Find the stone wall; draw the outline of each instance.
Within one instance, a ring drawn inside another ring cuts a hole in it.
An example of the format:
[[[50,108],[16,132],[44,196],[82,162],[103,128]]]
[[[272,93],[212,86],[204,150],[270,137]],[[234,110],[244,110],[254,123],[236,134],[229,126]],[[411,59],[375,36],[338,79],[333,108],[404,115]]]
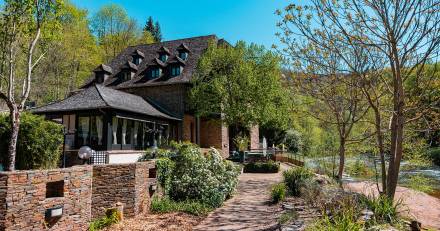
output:
[[[156,185],[155,175],[154,178],[149,178],[150,171],[155,172],[155,162],[151,161],[148,162],[143,162],[128,164],[95,165],[93,169],[92,210],[92,217],[97,218],[103,216],[106,208],[114,207],[117,202],[121,202],[124,207],[124,217],[132,217],[148,209],[150,198],[150,185]]]
[[[87,230],[91,218],[92,166],[79,166],[70,168],[60,169],[28,171],[0,172],[0,230]],[[45,215],[48,209],[52,208],[62,206],[63,213],[61,217],[53,219],[47,219]]]
[[[260,148],[259,143],[259,126],[252,126],[249,132],[250,134],[250,149],[258,149]]]

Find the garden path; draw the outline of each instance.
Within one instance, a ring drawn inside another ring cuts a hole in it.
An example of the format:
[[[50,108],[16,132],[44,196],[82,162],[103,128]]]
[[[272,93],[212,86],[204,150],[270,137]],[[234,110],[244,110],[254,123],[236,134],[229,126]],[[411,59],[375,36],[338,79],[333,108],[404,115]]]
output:
[[[248,230],[266,230],[278,225],[277,218],[277,213],[280,209],[280,207],[276,205],[270,205],[270,189],[271,185],[282,181],[282,171],[278,173],[274,174],[266,174],[244,173],[240,175],[236,193],[234,197],[225,202],[223,206],[210,213],[207,218],[192,230],[198,231],[202,231],[241,230],[239,231]],[[280,169],[285,170],[290,166],[282,164]]]

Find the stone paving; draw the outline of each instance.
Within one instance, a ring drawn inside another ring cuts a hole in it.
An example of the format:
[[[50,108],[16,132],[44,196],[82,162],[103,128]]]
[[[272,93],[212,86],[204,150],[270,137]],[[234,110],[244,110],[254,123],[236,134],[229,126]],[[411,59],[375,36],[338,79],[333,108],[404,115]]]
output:
[[[281,210],[280,206],[270,204],[270,189],[271,185],[282,181],[282,173],[281,172],[274,174],[257,174],[245,173],[240,175],[236,195],[231,199],[225,202],[223,206],[214,211],[204,220],[200,224],[193,229],[196,231],[203,231],[240,230],[250,230],[254,231],[259,230],[272,230],[277,229],[278,225],[277,219]],[[282,164],[282,169],[287,169],[289,166]]]

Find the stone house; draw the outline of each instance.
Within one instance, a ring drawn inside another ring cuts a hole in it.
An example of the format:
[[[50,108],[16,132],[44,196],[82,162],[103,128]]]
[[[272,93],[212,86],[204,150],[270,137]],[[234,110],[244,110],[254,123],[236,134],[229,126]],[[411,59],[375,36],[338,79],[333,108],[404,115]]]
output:
[[[214,147],[222,150],[225,157],[234,149],[231,136],[237,132],[223,125],[220,121],[220,114],[205,118],[197,117],[191,108],[188,99],[188,93],[191,88],[191,80],[196,70],[198,61],[210,44],[228,44],[225,40],[218,38],[214,35],[208,35],[143,45],[129,46],[109,63],[100,65],[93,71],[94,75],[76,92],[64,100],[35,109],[34,113],[43,114],[50,118],[62,122],[70,133],[69,148],[75,152],[81,145],[88,145],[97,150],[107,151],[125,161],[134,160],[134,156],[139,155],[139,150],[156,145],[159,137],[165,137],[169,140],[184,141],[189,141],[197,144],[204,148]],[[251,139],[250,149],[257,149],[259,144],[259,136],[258,127],[254,127],[248,131]]]

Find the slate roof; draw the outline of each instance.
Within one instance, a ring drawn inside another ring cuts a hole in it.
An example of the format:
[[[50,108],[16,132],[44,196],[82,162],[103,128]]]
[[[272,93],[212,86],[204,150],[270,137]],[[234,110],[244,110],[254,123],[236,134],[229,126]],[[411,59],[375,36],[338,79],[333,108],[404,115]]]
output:
[[[181,120],[170,115],[164,113],[155,108],[155,107],[141,97],[136,95],[131,94],[99,85],[94,85],[70,96],[63,100],[34,109],[32,112],[39,113],[73,111],[108,108],[117,109],[129,112],[132,112],[155,117],[174,120]]]
[[[128,47],[109,63],[105,65],[112,69],[112,73],[109,77],[102,85],[111,86],[117,89],[120,88],[127,88],[141,86],[146,86],[170,84],[183,83],[189,83],[195,71],[198,61],[200,57],[208,47],[210,40],[219,43],[223,43],[224,40],[219,39],[214,35],[207,35],[209,36],[204,36],[168,41],[150,44],[132,46]],[[185,64],[182,72],[180,75],[173,77],[167,76],[166,78],[148,79],[146,70],[153,65],[159,65],[166,68],[167,64],[171,64],[174,62]],[[120,72],[123,65],[127,63],[128,61],[133,62],[133,54],[137,53],[140,52],[145,55],[143,61],[138,65],[138,69],[134,77],[130,80],[116,84],[115,80]],[[160,63],[157,59],[162,48],[171,52],[166,63]],[[181,48],[189,50],[188,58],[184,61],[176,58]],[[90,86],[94,84],[94,73],[84,85],[82,88]]]

